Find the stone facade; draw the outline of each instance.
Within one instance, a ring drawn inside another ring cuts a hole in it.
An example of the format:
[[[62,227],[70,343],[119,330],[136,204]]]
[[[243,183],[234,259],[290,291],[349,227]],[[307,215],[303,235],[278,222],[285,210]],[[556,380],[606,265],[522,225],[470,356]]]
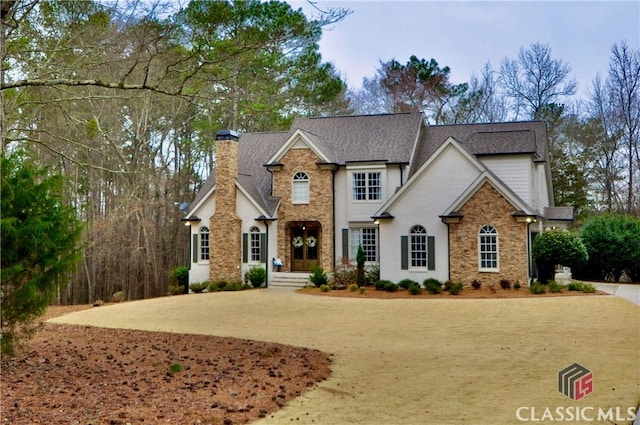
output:
[[[284,262],[283,271],[291,271],[292,257],[291,233],[290,228],[293,223],[310,223],[314,225],[320,225],[318,241],[319,251],[319,264],[327,271],[333,271],[334,258],[334,244],[332,232],[334,226],[333,207],[333,171],[329,169],[323,169],[317,164],[321,159],[309,148],[293,148],[286,152],[279,162],[284,165],[280,170],[274,172],[274,183],[273,194],[281,199],[278,214],[278,244],[277,253]],[[292,186],[293,176],[298,172],[305,172],[309,178],[309,204],[292,204]]]
[[[527,222],[518,222],[513,216],[516,210],[490,183],[484,183],[482,187],[471,197],[459,211],[464,216],[459,223],[449,223],[450,241],[450,276],[453,281],[459,281],[468,287],[474,279],[478,279],[483,285],[493,284],[498,285],[501,279],[507,279],[513,284],[517,280],[523,285],[528,284],[528,251]],[[498,238],[499,272],[487,272],[479,271],[479,249],[478,234],[481,227],[489,224],[497,229]]]
[[[223,280],[232,281],[242,281],[242,272],[240,266],[242,259],[241,221],[236,212],[236,194],[235,179],[238,173],[238,140],[217,140],[216,145],[217,162],[215,170],[216,186],[214,194],[215,198],[215,211],[210,220],[210,256],[209,260],[210,280],[215,281]]]

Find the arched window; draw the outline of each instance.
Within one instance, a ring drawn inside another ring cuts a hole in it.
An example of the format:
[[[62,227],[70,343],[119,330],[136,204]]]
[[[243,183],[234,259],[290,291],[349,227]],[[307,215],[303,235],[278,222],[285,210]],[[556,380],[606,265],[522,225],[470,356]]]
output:
[[[427,268],[427,233],[425,228],[419,224],[411,228],[409,233],[410,241],[410,268]]]
[[[250,262],[260,262],[261,256],[261,249],[260,242],[261,238],[260,233],[260,229],[256,226],[252,226],[249,231],[250,239]]]
[[[298,172],[293,176],[292,187],[292,202],[295,204],[302,204],[309,203],[309,179],[308,175],[304,172]]]
[[[481,227],[478,235],[479,271],[498,271],[499,269],[498,234],[496,228],[489,225]]]
[[[200,257],[199,255],[200,260],[209,260],[209,231],[208,227],[204,226],[200,228]]]

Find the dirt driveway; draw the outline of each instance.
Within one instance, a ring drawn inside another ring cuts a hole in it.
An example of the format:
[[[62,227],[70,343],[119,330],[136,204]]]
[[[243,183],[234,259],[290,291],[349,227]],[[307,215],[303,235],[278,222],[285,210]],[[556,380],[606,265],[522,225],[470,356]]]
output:
[[[216,335],[277,342],[314,348],[333,354],[332,377],[273,415],[257,422],[261,424],[501,424],[521,423],[518,418],[539,422],[546,409],[567,408],[594,407],[583,411],[590,423],[612,423],[606,418],[597,421],[598,409],[617,409],[627,418],[627,409],[636,407],[640,399],[640,308],[627,301],[610,296],[531,299],[441,300],[401,300],[345,299],[296,294],[285,288],[228,293],[198,294],[126,303],[79,312],[52,320],[58,323],[80,324],[106,327]],[[575,361],[593,372],[593,392],[580,400],[573,400],[557,391],[557,373]]]

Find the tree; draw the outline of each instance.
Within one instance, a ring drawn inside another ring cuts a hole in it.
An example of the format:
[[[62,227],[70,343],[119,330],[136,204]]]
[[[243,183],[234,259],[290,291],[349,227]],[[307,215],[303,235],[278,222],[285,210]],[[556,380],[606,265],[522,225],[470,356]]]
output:
[[[527,49],[521,48],[519,53],[518,60],[514,60],[505,58],[501,64],[500,75],[501,84],[505,88],[507,96],[513,99],[515,103],[516,116],[522,108],[529,118],[539,119],[543,107],[548,104],[560,101],[567,96],[573,95],[576,91],[577,83],[575,79],[569,79],[571,69],[570,65],[560,60],[552,59],[550,46],[539,43],[534,43]]]
[[[364,250],[361,244],[360,244],[357,251],[356,258],[357,267],[356,280],[359,287],[365,284],[365,272],[364,267],[366,258]]]
[[[12,355],[16,345],[34,331],[33,321],[42,314],[58,291],[63,288],[80,257],[79,244],[82,228],[73,208],[66,203],[62,197],[63,180],[60,175],[49,175],[46,169],[33,167],[24,155],[15,153],[1,158],[1,203],[2,251],[0,275],[2,294],[2,327],[1,350],[3,354]]]
[[[578,235],[571,232],[560,230],[552,230],[541,234],[536,237],[532,246],[532,256],[538,267],[538,274],[540,282],[546,283],[553,278],[554,266],[558,264],[573,268],[579,267],[587,261],[588,257],[587,250]]]
[[[627,271],[635,281],[640,280],[640,220],[630,215],[612,214],[604,214],[592,217],[586,221],[580,233],[589,254],[589,259],[584,268],[580,269],[581,277],[595,279],[604,279],[611,278],[617,282],[622,274]]]
[[[626,154],[627,182],[626,212],[630,213],[640,209],[640,196],[638,196],[640,185],[634,185],[634,179],[640,168],[640,150],[638,146],[640,142],[640,50],[632,51],[626,42],[613,45],[607,86],[616,111],[616,118],[622,127],[622,142],[625,146]]]

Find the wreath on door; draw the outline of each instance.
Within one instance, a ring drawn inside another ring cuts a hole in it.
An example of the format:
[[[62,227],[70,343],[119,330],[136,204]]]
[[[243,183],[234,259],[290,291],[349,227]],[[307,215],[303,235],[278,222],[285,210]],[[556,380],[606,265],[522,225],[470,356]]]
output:
[[[293,242],[292,243],[295,248],[299,248],[303,246],[304,242],[304,240],[301,235],[293,238]]]
[[[317,243],[317,239],[313,236],[309,236],[308,238],[307,236],[306,242],[307,246],[312,248],[316,246]]]

